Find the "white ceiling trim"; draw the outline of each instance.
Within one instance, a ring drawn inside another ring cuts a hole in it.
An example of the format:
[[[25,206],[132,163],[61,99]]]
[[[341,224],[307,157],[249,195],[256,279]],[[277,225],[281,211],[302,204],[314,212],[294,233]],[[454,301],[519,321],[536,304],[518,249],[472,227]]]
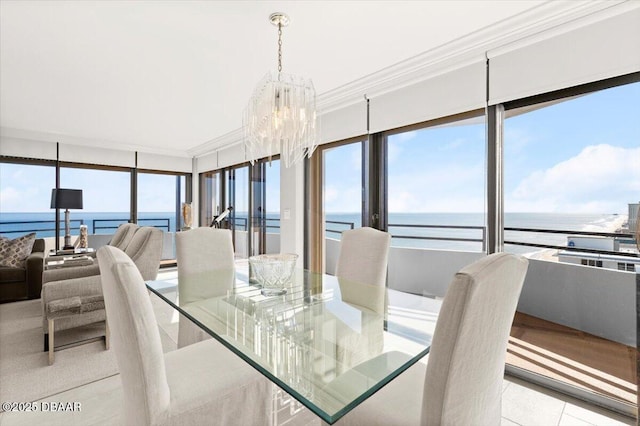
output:
[[[220,149],[226,148],[243,143],[244,137],[242,128],[240,128],[216,138],[215,138],[187,151],[190,156],[198,157],[212,153]]]

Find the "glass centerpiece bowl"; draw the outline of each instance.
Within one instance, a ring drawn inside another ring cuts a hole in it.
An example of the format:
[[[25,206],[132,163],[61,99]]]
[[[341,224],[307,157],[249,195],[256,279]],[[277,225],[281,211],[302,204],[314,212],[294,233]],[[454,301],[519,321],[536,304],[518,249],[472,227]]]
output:
[[[261,293],[266,296],[274,296],[286,293],[285,287],[292,277],[298,256],[297,254],[288,254],[266,254],[253,256],[249,257],[249,262],[258,282],[262,285]]]

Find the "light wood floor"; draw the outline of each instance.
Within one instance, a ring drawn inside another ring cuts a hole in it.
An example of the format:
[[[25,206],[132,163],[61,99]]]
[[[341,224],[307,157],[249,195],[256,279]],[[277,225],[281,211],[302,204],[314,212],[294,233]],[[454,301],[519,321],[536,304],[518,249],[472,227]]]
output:
[[[637,402],[636,348],[600,338],[596,336],[521,313],[517,313],[511,331],[511,335],[508,346],[507,363],[616,399],[635,406]]]

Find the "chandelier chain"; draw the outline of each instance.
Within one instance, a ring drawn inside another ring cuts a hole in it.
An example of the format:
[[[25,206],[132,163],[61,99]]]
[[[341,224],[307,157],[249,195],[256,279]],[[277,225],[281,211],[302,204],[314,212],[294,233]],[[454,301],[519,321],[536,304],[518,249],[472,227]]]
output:
[[[282,24],[278,22],[278,73],[281,73],[282,69]]]

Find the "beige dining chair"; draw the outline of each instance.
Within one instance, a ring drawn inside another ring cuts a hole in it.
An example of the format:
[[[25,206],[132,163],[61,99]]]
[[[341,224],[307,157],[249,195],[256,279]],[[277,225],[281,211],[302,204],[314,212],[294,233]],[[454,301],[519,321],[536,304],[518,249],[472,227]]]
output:
[[[340,250],[336,266],[335,275],[339,278],[343,301],[367,308],[379,313],[383,313],[385,300],[384,294],[374,288],[369,291],[363,290],[363,287],[385,287],[387,272],[388,257],[391,239],[391,234],[368,227],[364,227],[342,232]]]
[[[112,347],[115,352],[123,388],[123,416],[120,423],[128,425],[175,425],[226,424],[259,425],[270,424],[272,409],[272,386],[269,381],[228,350],[220,350],[221,346],[216,341],[208,340],[163,355],[158,327],[144,281],[135,265],[127,255],[115,247],[106,246],[99,249],[97,255],[99,260],[106,311],[110,322]]]
[[[178,278],[179,306],[186,307],[192,303],[213,297],[225,295],[229,289],[233,287],[235,279],[234,266],[234,252],[230,230],[205,227],[200,227],[190,230],[176,233],[176,249],[178,272]],[[190,320],[181,315],[179,321],[178,348],[212,338]]]
[[[448,289],[442,304],[426,366],[422,363],[417,363],[336,423],[340,425],[423,425],[430,426],[501,425],[501,396],[507,343],[513,318],[529,262],[523,257],[511,254],[501,253],[490,255],[463,268],[454,277]]]

